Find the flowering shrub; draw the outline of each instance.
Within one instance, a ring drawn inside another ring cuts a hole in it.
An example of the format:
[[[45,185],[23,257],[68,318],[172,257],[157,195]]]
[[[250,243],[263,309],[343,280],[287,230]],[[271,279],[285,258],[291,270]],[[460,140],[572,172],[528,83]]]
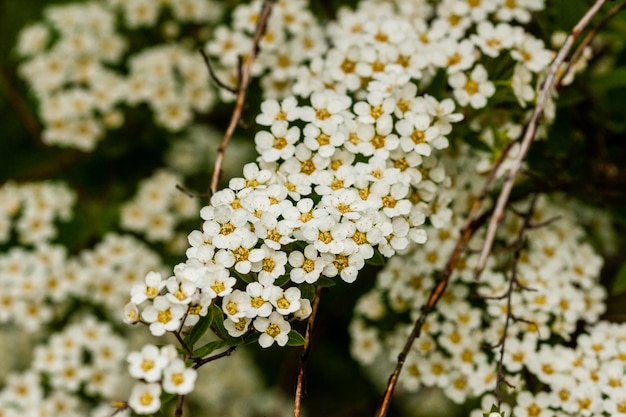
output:
[[[283,415],[292,412],[282,395],[265,388],[241,348],[302,347],[293,413],[300,416],[304,371],[322,293],[329,288],[357,299],[348,329],[351,354],[376,384],[388,384],[376,415],[385,416],[397,380],[403,394],[435,387],[474,416],[625,415],[623,326],[604,319],[608,291],[600,278],[605,248],[624,244],[613,236],[611,214],[573,202],[569,175],[580,170],[552,157],[568,153],[553,136],[563,135],[558,95],[590,66],[600,73],[599,88],[618,90],[620,83],[602,75],[601,68],[621,65],[617,57],[624,45],[608,36],[588,44],[626,3],[615,5],[566,61],[571,43],[603,4],[601,0],[566,23],[549,18],[564,11],[563,2],[483,0],[403,1],[365,0],[323,16],[305,1],[257,1],[235,5],[207,0],[149,1],[92,0],[45,7],[42,20],[21,30],[14,49],[19,59],[17,71],[29,88],[41,129],[34,139],[47,147],[63,147],[57,165],[44,166],[42,182],[35,171],[0,186],[0,324],[18,326],[35,348],[20,373],[9,372],[0,395],[1,413],[112,416],[171,412],[177,416],[202,410],[227,415]],[[605,182],[620,175],[604,153],[597,159]],[[32,114],[17,94],[12,102],[27,127],[33,131]],[[593,217],[603,217],[602,244],[591,243]],[[232,134],[238,123],[246,129],[250,153]],[[234,109],[228,127],[221,123],[232,105]],[[538,154],[526,156],[535,137]],[[617,122],[607,128],[614,133],[626,128]],[[580,94],[569,97],[570,106],[580,103]]]

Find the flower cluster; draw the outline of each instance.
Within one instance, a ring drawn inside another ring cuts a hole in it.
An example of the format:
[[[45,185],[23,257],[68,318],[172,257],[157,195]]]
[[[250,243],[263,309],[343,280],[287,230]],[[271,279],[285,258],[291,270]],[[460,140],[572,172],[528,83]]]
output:
[[[259,77],[264,97],[277,99],[292,95],[290,88],[297,78],[299,66],[325,53],[326,43],[323,30],[309,9],[307,0],[279,0],[272,9],[264,35],[259,45],[260,52],[252,67],[252,76]],[[216,72],[220,80],[234,88],[238,85],[239,57],[247,57],[251,50],[253,37],[262,4],[262,0],[255,0],[248,3],[242,3],[232,12],[232,22],[228,25],[220,25],[214,31],[211,38],[206,44],[205,49],[207,53],[216,63]],[[220,90],[221,99],[228,100],[234,97],[228,90]]]
[[[160,397],[162,390],[171,394],[187,394],[192,391],[198,374],[195,369],[186,367],[185,362],[179,358],[176,349],[173,345],[167,345],[160,348],[153,345],[145,345],[140,352],[132,352],[128,354],[129,371],[132,377],[143,381],[135,385],[132,389],[128,403],[133,410],[140,414],[149,414],[158,411],[161,407]]]
[[[168,170],[159,170],[139,184],[139,188],[135,197],[130,201],[122,206],[120,223],[123,228],[140,233],[145,234],[146,240],[153,242],[158,241],[164,242],[171,241],[174,237],[177,224],[195,216],[199,208],[197,200],[180,191],[176,186],[182,184],[182,178]]]
[[[194,112],[207,112],[214,102],[214,94],[211,90],[207,72],[201,57],[185,44],[185,39],[173,43],[183,25],[194,27],[211,22],[219,16],[220,5],[210,0],[184,0],[164,3],[138,0],[128,2],[98,0],[89,2],[50,6],[45,11],[45,20],[28,26],[21,33],[15,50],[24,60],[19,69],[21,75],[32,88],[40,105],[39,114],[45,128],[42,137],[45,144],[73,147],[85,151],[92,151],[105,134],[107,129],[119,127],[124,121],[121,106],[148,103],[154,113],[157,123],[172,131],[179,131],[190,122]],[[128,29],[155,27],[160,21],[163,25],[163,35],[168,42],[167,46],[155,46],[128,57],[124,55],[132,35],[123,33]],[[167,8],[176,21],[164,21]],[[126,62],[129,67],[127,75],[118,69]]]
[[[122,393],[118,389],[123,379],[122,366],[126,348],[124,339],[114,332],[108,323],[100,322],[91,316],[86,316],[79,322],[69,325],[61,332],[52,334],[45,344],[37,345],[34,350],[31,368],[18,374],[14,373],[7,376],[5,386],[0,392],[0,408],[3,414],[8,416],[29,415],[61,415],[70,417],[111,415],[112,409],[108,402],[101,399]],[[78,392],[83,392],[85,401],[79,400]]]
[[[569,347],[558,345],[542,344],[537,350],[520,346],[519,351],[528,357],[524,361],[525,368],[534,375],[548,388],[549,392],[541,391],[535,394],[524,392],[518,393],[514,414],[523,417],[550,415],[575,416],[617,416],[626,415],[626,396],[623,389],[626,384],[626,327],[621,323],[612,323],[601,321],[576,338],[576,347]]]
[[[412,10],[396,9],[388,3],[365,1],[354,11],[344,10],[321,33],[332,41],[298,67],[295,73],[277,70],[263,79],[280,76],[285,93],[266,88],[265,95],[270,98],[263,102],[255,122],[263,128],[255,136],[258,161],[244,166],[243,177],[231,179],[227,187],[211,196],[211,205],[202,209],[203,228],[190,234],[186,262],[176,266],[171,277],[148,273],[143,284],[134,286],[124,314],[128,323],[144,322],[155,337],[170,332],[188,332],[204,317],[218,309],[229,337],[239,337],[257,333],[260,346],[286,345],[290,337],[290,317],[305,318],[310,310],[311,288],[332,277],[353,283],[365,262],[381,255],[391,257],[426,241],[426,229],[451,236],[459,220],[452,221],[450,181],[441,158],[441,151],[448,147],[454,124],[465,118],[455,111],[455,100],[468,116],[470,129],[481,132],[488,121],[473,114],[492,100],[525,104],[535,99],[533,86],[553,56],[541,41],[526,33],[515,21],[527,21],[525,12],[537,7],[531,4],[506,17],[491,1],[478,6],[463,2],[445,2],[436,7],[416,1]],[[234,10],[233,30],[222,29],[208,45],[209,53],[220,57],[220,65],[236,69],[236,56],[245,54],[259,10],[243,5]],[[286,2],[279,2],[272,14],[254,73],[263,74],[263,65],[272,54],[279,59],[283,51],[273,47],[271,41],[282,36],[281,46],[298,37],[284,25]],[[494,124],[499,142],[490,144],[497,148],[503,140],[516,139],[522,130]],[[514,61],[516,70],[496,74],[493,58]],[[498,97],[495,93],[494,80],[504,81],[509,90]],[[434,268],[433,249],[416,251]],[[524,123],[524,110],[519,110],[511,125]],[[443,244],[443,239],[432,238],[432,249]]]
[[[68,268],[74,276],[76,282],[72,290],[80,296],[106,308],[107,312],[113,316],[117,314],[124,305],[127,299],[128,289],[134,284],[141,281],[147,271],[163,269],[161,258],[143,242],[131,236],[125,235],[109,234],[91,249],[82,251],[79,255],[76,263],[70,262]]]
[[[531,220],[532,224],[542,226],[527,231],[527,243],[515,267],[521,290],[512,292],[510,310],[507,296],[512,258],[511,251],[495,251],[478,283],[473,279],[478,253],[465,253],[451,279],[451,284],[436,309],[425,322],[422,334],[409,354],[399,381],[406,392],[416,391],[422,387],[437,386],[452,400],[461,404],[469,398],[480,397],[496,388],[498,354],[486,346],[496,346],[505,330],[506,315],[513,317],[506,328],[506,346],[503,365],[512,382],[524,368],[542,380],[544,372],[542,366],[556,363],[554,357],[544,358],[548,340],[568,341],[581,321],[594,323],[604,311],[605,291],[598,281],[602,260],[585,240],[585,234],[570,212],[542,197],[536,206]],[[371,365],[380,360],[393,362],[413,324],[405,319],[415,320],[420,314],[436,281],[437,274],[443,267],[457,240],[462,217],[469,210],[476,185],[482,182],[478,174],[470,175],[476,160],[466,149],[451,162],[456,167],[447,169],[455,184],[452,221],[443,228],[427,230],[429,238],[425,245],[412,253],[391,258],[378,277],[375,288],[361,298],[356,305],[356,316],[350,327],[352,338],[351,354],[362,363]],[[505,248],[516,239],[523,220],[511,212],[506,217],[496,241],[498,247]],[[468,246],[480,248],[481,238],[474,238]],[[523,404],[526,393],[519,394],[518,404]],[[517,203],[516,207],[522,212],[526,203]],[[522,382],[513,382],[516,387],[524,389]]]
[[[386,111],[380,106],[366,112],[357,110],[370,105],[364,102],[351,103],[350,96],[324,91],[311,96],[311,106],[299,106],[294,98],[265,102],[257,121],[270,129],[258,133],[256,139],[260,163],[245,165],[243,178],[232,179],[228,187],[213,195],[210,206],[202,208],[203,230],[192,232],[189,237],[188,262],[175,268],[175,275],[165,280],[150,274],[142,291],[147,296],[133,297],[129,311],[138,311],[155,335],[179,329],[185,316],[188,325],[193,325],[216,297],[224,298],[221,305],[227,317],[225,325],[232,337],[246,333],[254,318],[254,329],[270,337],[259,338],[260,345],[285,344],[289,326],[282,316],[308,309],[308,300],[301,300],[301,292],[297,287],[281,288],[286,282],[315,284],[321,276],[353,282],[366,260],[373,257],[375,246],[385,257],[406,249],[410,242],[424,243],[425,236],[421,227],[430,211],[428,202],[433,201],[436,187],[445,180],[445,174],[435,158],[430,158],[431,147],[443,147],[448,143],[437,127],[459,119],[452,112],[452,103],[439,104],[433,99],[422,98],[424,111],[421,115],[433,129],[427,134],[410,125],[407,120],[420,115],[407,111],[402,119],[392,115],[398,106],[390,93],[386,100]],[[245,291],[234,288],[239,274],[249,276]],[[395,118],[400,128],[406,136],[392,133]],[[302,130],[295,125],[296,121],[306,122]],[[435,111],[442,108],[448,109],[444,114]],[[410,198],[423,203],[412,205]]]
[[[72,208],[76,198],[75,193],[62,183],[52,182],[28,183],[19,184],[12,182],[6,182],[0,188],[0,243],[7,243],[11,237],[12,225],[17,235],[18,241],[25,245],[34,245],[49,241],[55,238],[58,233],[54,223],[58,220],[67,221],[72,217]]]

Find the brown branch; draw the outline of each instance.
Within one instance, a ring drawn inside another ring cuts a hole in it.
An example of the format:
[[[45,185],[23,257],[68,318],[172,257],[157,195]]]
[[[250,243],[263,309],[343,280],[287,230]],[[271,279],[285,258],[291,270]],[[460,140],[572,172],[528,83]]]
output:
[[[573,66],[578,62],[585,50],[603,27],[619,12],[626,7],[626,0],[624,0],[611,8],[595,26],[590,30],[572,55],[564,71],[563,70],[556,82],[556,88],[559,88],[564,77],[571,71]]]
[[[183,415],[183,410],[185,395],[180,394],[178,395],[177,396],[177,403],[174,416],[177,417],[182,417]]]
[[[253,44],[244,62],[239,66],[240,70],[239,84],[237,88],[237,94],[235,107],[225,134],[218,149],[214,168],[210,185],[209,194],[212,195],[217,191],[222,172],[222,166],[226,149],[233,135],[235,129],[241,117],[247,89],[250,81],[252,68],[253,63],[258,53],[260,41],[263,35],[273,6],[277,0],[265,0],[262,7],[257,24],[253,39]]]
[[[451,275],[458,263],[470,239],[482,224],[486,214],[478,215],[480,209],[497,175],[497,172],[510,151],[514,142],[510,142],[494,164],[477,199],[473,203],[469,214],[460,231],[458,240],[438,278],[437,282],[419,316],[415,322],[412,330],[406,341],[403,349],[398,356],[396,367],[390,376],[378,410],[375,416],[382,417],[386,415],[400,372],[415,339],[420,336],[421,329],[428,315],[434,308],[444,293]],[[546,78],[540,91],[536,106],[527,126],[520,151],[516,159],[516,163],[505,178],[505,183],[502,189],[494,212],[491,216],[490,229],[499,224],[504,210],[502,204],[508,201],[514,179],[521,166],[521,161],[526,156],[530,144],[536,133],[537,126],[558,71],[558,67],[564,60],[571,47],[574,40],[607,0],[598,0],[574,28],[553,62]],[[487,231],[494,235],[488,245],[488,249],[483,248],[481,255],[481,260],[485,252],[489,252],[495,236],[495,231]],[[486,260],[482,260],[479,266],[483,269]]]
[[[129,407],[128,403],[125,401],[119,401],[115,400],[117,401],[112,401],[111,406],[115,408],[116,408],[109,416],[109,417],[113,417],[122,412],[123,411],[127,410]]]
[[[209,72],[210,76],[217,85],[222,88],[234,94],[237,94],[237,89],[227,85],[219,78],[214,69],[211,63],[210,59],[206,53],[203,49],[199,49],[199,51],[202,56],[206,66]]]
[[[475,279],[479,278],[486,265],[487,260],[495,239],[496,232],[504,216],[504,211],[506,207],[518,173],[536,135],[546,104],[555,85],[560,67],[565,60],[575,40],[598,12],[607,0],[597,0],[585,14],[572,30],[550,66],[545,79],[541,86],[535,107],[527,124],[518,155],[504,178],[504,182],[497,200],[496,205],[489,224],[482,251],[475,269]]]
[[[191,198],[204,198],[208,197],[208,194],[204,193],[199,193],[188,190],[181,185],[180,184],[176,184],[176,189],[180,191],[186,195]]]
[[[459,238],[444,268],[441,272],[433,289],[430,294],[426,303],[422,308],[420,315],[415,322],[411,332],[407,338],[404,347],[398,356],[396,366],[389,378],[378,409],[376,413],[376,417],[384,417],[390,405],[391,398],[395,389],[396,384],[405,361],[415,340],[420,336],[422,328],[430,312],[432,312],[444,293],[452,273],[456,267],[467,244],[473,235],[484,223],[488,217],[490,211],[485,212],[479,216],[477,214],[482,202],[487,194],[488,189],[492,181],[495,177],[495,172],[504,158],[505,154],[503,153],[502,157],[497,161],[492,172],[489,176],[479,197],[474,203],[470,214],[462,227]]]
[[[506,379],[504,372],[504,355],[508,330],[511,320],[515,320],[512,311],[512,297],[514,289],[520,284],[517,277],[518,269],[517,267],[524,244],[526,232],[531,226],[531,218],[537,202],[538,194],[534,194],[530,203],[529,207],[524,216],[522,225],[514,242],[515,250],[513,258],[513,262],[511,268],[511,276],[506,294],[505,295],[507,302],[507,310],[503,332],[497,345],[500,349],[500,355],[498,360],[497,369],[496,385],[494,390],[494,394],[497,400],[498,409],[500,409],[502,398],[501,385],[504,384],[510,387],[512,386]]]
[[[305,335],[305,341],[303,347],[302,353],[300,354],[299,367],[297,378],[294,406],[294,417],[299,417],[301,412],[301,404],[304,393],[304,383],[305,371],[310,349],[311,336],[323,288],[324,287],[318,287],[313,301],[312,310],[308,320]]]
[[[24,100],[16,90],[13,85],[5,69],[0,68],[0,88],[4,90],[8,102],[15,112],[25,128],[36,141],[39,142],[41,135],[41,128],[35,116],[33,116]]]
[[[202,359],[198,359],[194,360],[194,364],[193,367],[194,369],[198,369],[205,364],[218,359],[229,356],[236,350],[237,346],[231,346],[225,351],[221,353]]]

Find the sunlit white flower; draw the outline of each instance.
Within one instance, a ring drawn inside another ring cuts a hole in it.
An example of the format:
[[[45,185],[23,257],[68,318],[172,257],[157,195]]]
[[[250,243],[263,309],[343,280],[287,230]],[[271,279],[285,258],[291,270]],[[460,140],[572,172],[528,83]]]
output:
[[[162,382],[163,390],[170,393],[183,395],[188,394],[193,391],[198,372],[195,369],[186,367],[185,362],[179,358],[175,358],[167,365],[163,372],[163,378]]]
[[[161,385],[158,383],[151,383],[147,384],[141,382],[134,385],[131,391],[128,403],[129,407],[131,407],[133,411],[139,414],[151,414],[157,412],[161,406],[160,398],[161,392]]]
[[[288,340],[288,334],[291,329],[289,322],[287,322],[281,314],[275,311],[271,313],[268,318],[258,317],[254,320],[253,325],[255,329],[261,333],[259,340],[259,345],[264,348],[271,346],[275,342],[280,346],[285,346]]]

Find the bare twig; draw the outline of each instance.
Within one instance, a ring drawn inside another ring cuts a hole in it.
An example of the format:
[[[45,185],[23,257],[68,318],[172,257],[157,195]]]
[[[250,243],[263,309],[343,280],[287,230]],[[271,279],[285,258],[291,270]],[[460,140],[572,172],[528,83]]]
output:
[[[588,32],[572,55],[564,71],[561,72],[556,82],[556,88],[559,88],[563,79],[572,69],[572,68],[579,60],[587,47],[597,35],[600,30],[619,12],[626,7],[626,0],[622,0],[621,2],[612,7],[594,27]]]
[[[304,382],[305,370],[310,349],[311,335],[321,296],[323,289],[322,287],[318,287],[313,301],[312,310],[308,320],[305,335],[305,340],[302,352],[300,356],[295,395],[294,406],[294,417],[300,417],[302,399],[304,395]]]
[[[482,251],[476,266],[475,276],[477,280],[484,269],[495,238],[496,232],[504,216],[504,211],[506,207],[518,173],[537,132],[546,104],[555,85],[560,67],[565,60],[575,40],[598,12],[607,0],[597,0],[575,26],[572,30],[550,66],[545,79],[540,89],[535,107],[527,124],[519,151],[511,167],[504,177],[504,182],[497,200],[496,205],[489,224]]]
[[[182,417],[183,415],[183,410],[185,395],[179,394],[177,397],[177,403],[174,416],[177,417]]]
[[[518,270],[517,266],[519,261],[524,244],[526,232],[529,228],[532,215],[539,195],[535,194],[532,198],[528,209],[524,215],[523,222],[516,238],[513,243],[515,248],[511,270],[511,276],[506,294],[507,310],[503,332],[497,345],[495,346],[500,348],[499,357],[497,367],[497,372],[496,385],[494,390],[494,394],[497,400],[497,405],[500,409],[502,396],[501,387],[503,383],[510,387],[503,370],[505,348],[508,330],[511,320],[519,321],[514,316],[512,312],[512,297],[513,291],[519,283],[517,276]]]
[[[198,369],[205,364],[223,357],[229,356],[236,350],[237,346],[231,346],[225,351],[215,355],[202,359],[198,359],[194,360],[194,364],[193,367],[194,369]]]
[[[41,129],[37,120],[32,114],[25,102],[18,92],[15,89],[5,69],[0,68],[0,87],[5,93],[8,102],[12,108],[13,108],[23,125],[33,138],[38,142],[40,139],[41,133]]]
[[[477,199],[473,203],[469,215],[461,228],[457,242],[451,253],[445,266],[439,275],[437,282],[419,316],[415,322],[412,330],[406,341],[403,349],[398,356],[396,367],[390,376],[379,407],[376,414],[377,417],[385,417],[401,370],[414,341],[420,335],[423,324],[444,293],[451,275],[458,263],[470,239],[482,224],[488,212],[479,215],[480,208],[488,193],[500,167],[512,148],[514,142],[510,142],[494,164]],[[521,165],[517,160],[523,160],[536,131],[539,120],[549,95],[550,87],[554,82],[559,65],[563,62],[574,40],[607,0],[598,0],[575,27],[556,57],[540,92],[535,109],[532,114],[526,130],[520,151],[516,159],[516,165],[509,173],[505,179],[505,186],[501,194],[506,193],[506,203],[510,194],[512,183]],[[493,222],[500,221],[504,211],[504,207],[496,206],[496,211],[491,216]],[[493,236],[486,251],[490,252]],[[503,196],[498,199],[501,205]],[[484,259],[481,267],[484,268]]]
[[[125,401],[113,401],[110,405],[116,409],[109,415],[109,417],[113,417],[129,408],[128,403]]]
[[[489,176],[479,198],[474,203],[470,215],[462,227],[459,238],[444,268],[441,272],[433,289],[430,294],[426,303],[423,307],[420,315],[414,324],[413,328],[407,339],[403,348],[398,357],[395,369],[390,376],[387,385],[376,414],[377,417],[385,417],[399,376],[407,356],[415,340],[420,336],[422,328],[430,312],[432,312],[444,293],[450,278],[451,274],[456,267],[467,244],[472,236],[484,223],[488,217],[490,210],[479,216],[477,214],[482,202],[487,194],[488,187],[495,176],[495,172],[503,159],[503,157],[496,162],[496,165],[492,171],[493,175]]]
[[[219,78],[214,69],[211,63],[210,59],[204,50],[200,47],[199,51],[203,58],[208,70],[211,77],[216,84],[220,87],[236,95],[238,91],[237,89],[226,84]]]
[[[181,185],[180,184],[176,184],[176,189],[177,189],[182,192],[188,196],[192,198],[204,198],[208,197],[208,194],[204,193],[198,193],[190,191],[185,188]]]
[[[222,166],[226,149],[231,139],[242,114],[247,88],[250,81],[252,68],[253,63],[258,53],[260,41],[263,35],[273,6],[277,0],[265,0],[260,13],[253,39],[253,45],[244,62],[239,66],[240,70],[239,83],[237,91],[236,103],[228,127],[219,147],[216,159],[209,190],[211,196],[217,191],[222,172]]]

